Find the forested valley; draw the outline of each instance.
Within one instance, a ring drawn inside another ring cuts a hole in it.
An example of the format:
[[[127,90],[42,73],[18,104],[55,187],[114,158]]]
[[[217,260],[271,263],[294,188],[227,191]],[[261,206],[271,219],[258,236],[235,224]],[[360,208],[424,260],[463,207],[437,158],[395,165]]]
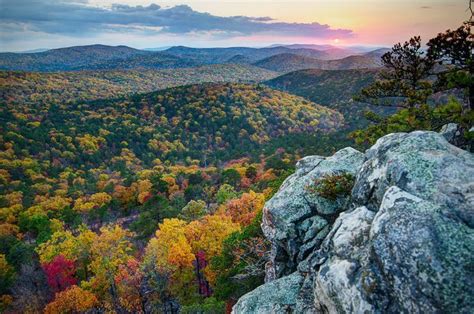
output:
[[[439,130],[445,123],[458,122],[462,135],[461,147],[472,151],[473,95],[472,23],[467,22],[457,29],[438,34],[423,50],[419,36],[386,50],[352,55],[349,51],[333,61],[328,52],[307,48],[275,47],[271,48],[193,49],[178,46],[158,53],[122,47],[96,46],[66,48],[31,54],[0,53],[0,313],[229,313],[240,296],[263,284],[271,246],[260,229],[264,205],[294,171],[295,162],[307,155],[329,156],[347,145],[364,150],[388,133],[418,130]],[[338,180],[316,190],[331,199],[331,189],[341,188]]]

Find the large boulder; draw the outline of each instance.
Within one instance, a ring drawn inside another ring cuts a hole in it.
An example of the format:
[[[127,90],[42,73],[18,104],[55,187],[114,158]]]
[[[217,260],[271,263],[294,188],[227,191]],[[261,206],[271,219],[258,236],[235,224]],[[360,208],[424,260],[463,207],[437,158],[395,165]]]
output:
[[[295,174],[287,178],[273,198],[266,203],[263,212],[262,228],[265,235],[272,243],[271,260],[267,269],[267,281],[269,281],[294,272],[299,262],[305,259],[313,250],[317,249],[329,231],[332,224],[340,212],[346,209],[348,198],[342,198],[332,201],[318,196],[308,190],[308,186],[312,185],[316,179],[328,175],[343,173],[350,173],[355,176],[363,161],[363,154],[353,148],[346,148],[339,151],[330,157],[312,156],[304,158],[298,162]]]
[[[419,198],[396,187],[391,187],[385,193],[380,207],[376,213],[361,207],[349,213],[341,214],[323,245],[328,253],[325,262],[319,265],[315,281],[314,298],[316,309],[332,313],[373,312],[399,312],[420,313],[429,312],[466,313],[474,307],[474,230],[458,219],[452,217],[449,210]]]
[[[396,186],[412,194],[421,198],[450,209],[453,215],[466,222],[469,226],[474,227],[474,179],[474,159],[472,154],[449,144],[443,136],[434,132],[417,131],[410,133],[397,133],[388,135],[381,138],[366,153],[366,160],[359,172],[353,191],[353,202],[357,205],[366,206],[373,211],[377,210],[386,191],[390,186]]]
[[[253,308],[264,313],[276,313],[286,310],[300,313],[379,313],[383,312],[444,313],[470,313],[474,307],[474,172],[474,155],[451,145],[440,133],[418,132],[391,134],[383,137],[362,156],[355,150],[345,149],[328,158],[313,156],[300,161],[296,173],[285,181],[280,190],[265,206],[262,228],[272,244],[272,259],[268,270],[277,280],[269,282],[241,298],[233,309],[235,313],[252,313],[250,303],[259,305]],[[358,173],[351,197],[329,202],[317,195],[309,195],[305,187],[319,177],[338,172]],[[271,290],[277,297],[271,299]]]
[[[374,301],[378,308],[384,307],[391,312],[400,312],[404,310],[413,313],[427,312],[466,313],[474,310],[474,230],[463,221],[452,215],[452,209],[422,199],[396,187],[391,187],[386,192],[379,210],[372,223],[369,246],[371,253],[369,268],[374,270],[374,285],[380,289]]]

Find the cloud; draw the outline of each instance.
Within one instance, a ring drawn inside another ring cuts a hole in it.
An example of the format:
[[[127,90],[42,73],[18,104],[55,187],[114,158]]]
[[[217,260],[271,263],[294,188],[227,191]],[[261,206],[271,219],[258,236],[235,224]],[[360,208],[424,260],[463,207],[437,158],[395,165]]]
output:
[[[155,3],[148,6],[134,6],[119,4],[115,4],[108,8],[95,7],[88,5],[87,0],[61,0],[57,1],[45,0],[1,0],[0,25],[1,30],[8,29],[10,33],[39,33],[78,37],[91,36],[108,32],[127,32],[147,34],[170,34],[174,35],[205,34],[216,34],[218,38],[268,34],[274,34],[284,38],[293,36],[324,39],[331,38],[348,38],[353,36],[352,30],[343,29],[334,29],[327,25],[316,23],[294,23],[278,22],[269,17],[252,17],[242,16],[222,17],[196,11],[186,5],[180,5],[168,8],[163,8]],[[15,37],[2,34],[4,40]]]
[[[428,6],[421,6],[420,9],[432,9],[432,7]]]

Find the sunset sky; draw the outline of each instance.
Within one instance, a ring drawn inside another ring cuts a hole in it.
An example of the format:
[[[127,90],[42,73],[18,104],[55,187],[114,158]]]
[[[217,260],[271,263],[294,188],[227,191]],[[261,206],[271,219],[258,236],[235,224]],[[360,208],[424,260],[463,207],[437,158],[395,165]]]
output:
[[[268,0],[183,0],[177,1],[123,0],[0,0],[0,51],[19,51],[40,48],[51,48],[98,43],[112,45],[126,45],[138,48],[146,48],[179,45],[199,47],[220,46],[264,46],[277,43],[311,43],[320,44],[390,46],[396,42],[405,40],[414,35],[421,35],[425,40],[448,28],[455,28],[470,17],[467,10],[468,1],[458,0],[436,0],[428,1],[406,0],[296,0],[290,1]]]

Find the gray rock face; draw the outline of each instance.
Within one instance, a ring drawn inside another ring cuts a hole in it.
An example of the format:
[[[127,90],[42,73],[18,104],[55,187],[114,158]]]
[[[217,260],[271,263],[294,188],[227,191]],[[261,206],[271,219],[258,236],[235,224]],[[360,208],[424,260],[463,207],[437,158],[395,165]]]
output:
[[[391,312],[399,312],[403,310],[413,313],[440,311],[449,313],[462,312],[471,312],[474,306],[474,230],[462,221],[451,215],[451,209],[421,199],[396,187],[392,187],[386,192],[379,210],[375,217],[370,231],[371,263],[365,270],[374,269],[374,283],[381,291],[373,301],[380,308],[384,307]]]
[[[440,133],[443,137],[445,137],[447,141],[453,145],[468,151],[473,152],[474,144],[472,139],[466,134],[470,132],[474,132],[474,127],[466,129],[455,123],[448,123],[441,128]]]
[[[280,313],[286,310],[298,313],[380,313],[384,312],[435,313],[473,313],[474,302],[474,155],[451,145],[440,133],[419,132],[391,134],[380,139],[365,155],[351,149],[345,149],[328,158],[313,156],[300,160],[296,173],[283,184],[280,190],[265,206],[263,228],[265,234],[272,242],[272,259],[268,269],[273,278],[283,277],[264,285],[242,297],[234,308],[234,313]],[[351,198],[332,202],[316,196],[308,196],[304,187],[318,177],[339,171],[358,173]],[[283,290],[287,297],[281,296]]]
[[[272,313],[288,313],[295,312],[298,295],[304,281],[304,277],[297,272],[295,273],[273,281],[259,287],[250,293],[243,296],[233,308],[233,313],[259,314]]]
[[[272,243],[271,260],[267,269],[267,281],[295,272],[298,263],[305,259],[313,250],[317,249],[329,231],[331,226],[338,214],[346,208],[347,199],[343,198],[332,201],[319,197],[308,191],[307,187],[313,184],[315,179],[320,178],[325,175],[349,172],[355,175],[363,160],[363,154],[351,148],[345,148],[330,157],[311,156],[298,161],[296,173],[287,178],[276,195],[266,203],[263,212],[263,219],[262,228],[265,235]]]
[[[458,124],[454,123],[448,123],[442,127],[439,133],[450,143],[456,146],[456,144],[458,140],[461,135],[461,131]]]
[[[379,139],[375,145],[366,152],[366,160],[359,172],[353,191],[353,200],[355,204],[367,206],[370,210],[377,211],[383,196],[390,186],[397,186],[403,190],[421,198],[451,209],[451,213],[474,228],[474,175],[474,160],[472,154],[449,144],[443,136],[437,133],[416,131],[408,134],[402,133],[391,134]]]
[[[365,246],[369,239],[371,223],[375,215],[365,207],[360,207],[349,213],[342,213],[335,223],[330,235],[326,239],[323,245],[325,252],[331,252],[325,257],[325,261],[320,267],[317,273],[314,287],[315,305],[316,309],[320,312],[327,311],[331,313],[351,313],[353,312],[362,313],[366,311],[374,312],[374,307],[365,300],[363,292],[359,288],[362,274],[360,271],[361,265],[368,264],[369,256],[369,252]],[[354,278],[358,279],[359,283],[355,285]]]

